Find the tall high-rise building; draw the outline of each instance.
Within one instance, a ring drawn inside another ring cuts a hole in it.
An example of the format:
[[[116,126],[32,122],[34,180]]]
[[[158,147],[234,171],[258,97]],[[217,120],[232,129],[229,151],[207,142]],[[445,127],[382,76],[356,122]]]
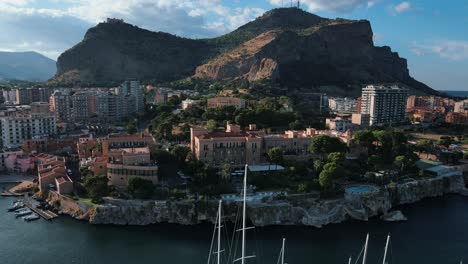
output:
[[[72,117],[72,99],[69,90],[63,90],[59,91],[55,91],[51,96],[49,102],[51,111],[55,113],[58,122],[67,122],[71,121]]]
[[[142,112],[144,109],[144,93],[143,88],[138,80],[126,80],[122,85],[122,91],[124,96],[134,97],[133,98],[134,102],[134,106],[135,112]]]
[[[400,123],[405,121],[406,112],[405,113],[408,94],[408,90],[397,86],[370,85],[362,88],[362,97],[361,114],[369,114],[369,126],[380,125],[391,125]]]

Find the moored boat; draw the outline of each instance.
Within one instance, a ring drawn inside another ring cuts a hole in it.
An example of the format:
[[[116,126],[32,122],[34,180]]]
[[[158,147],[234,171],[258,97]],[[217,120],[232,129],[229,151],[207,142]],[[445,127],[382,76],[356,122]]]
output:
[[[28,215],[33,213],[30,209],[26,208],[27,209],[23,209],[17,212],[15,212],[15,216],[18,217],[20,217]]]
[[[24,216],[22,219],[29,222],[30,221],[34,221],[39,219],[41,217],[35,213],[32,214],[27,216]]]

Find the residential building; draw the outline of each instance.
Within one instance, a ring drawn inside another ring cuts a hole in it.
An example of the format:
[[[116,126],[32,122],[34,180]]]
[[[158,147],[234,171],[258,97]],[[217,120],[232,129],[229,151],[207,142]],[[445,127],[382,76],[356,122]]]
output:
[[[53,91],[49,88],[18,88],[20,89],[15,89],[16,94],[15,99],[16,97],[16,102],[14,102],[18,105],[28,105],[34,102],[45,102],[49,101],[49,98],[52,92]]]
[[[220,107],[231,106],[235,107],[237,109],[241,109],[245,108],[245,100],[241,99],[242,98],[230,97],[212,97],[214,98],[209,98],[207,101],[207,107],[210,108]]]
[[[330,111],[338,113],[351,113],[356,112],[357,104],[357,100],[352,98],[344,97],[333,97],[328,99],[328,104]]]
[[[133,102],[132,107],[133,105],[132,113],[144,112],[144,92],[143,88],[138,80],[126,80],[122,85],[122,91],[124,96],[127,96],[132,97]]]
[[[72,99],[70,94],[71,90],[57,90],[52,94],[49,101],[50,107],[51,112],[54,112],[56,116],[58,122],[62,123],[63,122],[68,122],[73,119],[72,118]]]
[[[462,113],[456,112],[458,113],[452,112],[448,112],[450,113],[447,113],[445,120],[446,123],[464,125],[468,125],[468,113]]]
[[[353,113],[352,116],[352,124],[357,125],[364,128],[369,126],[370,119],[370,115],[369,114]]]
[[[362,97],[361,114],[369,114],[370,119],[368,124],[371,126],[380,125],[393,125],[401,123],[405,121],[406,117],[405,113],[408,94],[408,90],[397,86],[370,85],[362,88]]]
[[[186,99],[181,102],[181,106],[182,110],[185,110],[190,107],[190,106],[195,104],[199,102],[198,100]]]
[[[8,148],[16,148],[21,146],[24,140],[36,137],[49,137],[57,134],[56,118],[53,113],[44,111],[47,107],[42,103],[35,106],[26,106],[10,107],[0,112],[0,124],[2,135],[1,134],[3,147]],[[41,112],[33,112],[31,108],[38,109],[42,109]]]
[[[150,147],[154,145],[154,140],[151,135],[142,133],[132,135],[122,134],[113,134],[103,138],[95,138],[91,135],[86,137],[81,137],[77,144],[78,154],[80,158],[80,166],[89,168],[96,175],[106,175],[109,180],[109,184],[118,187],[124,187],[128,185],[128,181],[134,177],[138,177],[152,181],[154,184],[158,183],[158,167],[157,163],[151,160],[150,153]]]
[[[6,105],[14,105],[16,102],[16,90],[8,90],[4,89],[6,90],[2,90],[2,94],[4,103]]]
[[[350,129],[352,129],[353,125],[351,121],[351,120],[340,118],[342,117],[338,117],[334,118],[327,118],[326,121],[326,126],[328,126],[328,129],[333,130],[340,132],[344,132]]]
[[[454,107],[453,113],[468,113],[468,99],[466,99],[466,100],[458,102],[455,102]]]
[[[23,151],[19,149],[7,150],[2,150],[4,149],[0,150],[0,171],[14,171],[16,163],[17,162],[12,162],[7,159],[11,156],[18,157],[16,156],[21,156],[23,155]],[[25,172],[27,170],[26,168]]]
[[[39,188],[41,192],[55,188],[59,194],[69,194],[73,192],[73,183],[67,174],[66,169],[65,162],[65,158],[47,154],[39,154],[35,156],[37,164]]]

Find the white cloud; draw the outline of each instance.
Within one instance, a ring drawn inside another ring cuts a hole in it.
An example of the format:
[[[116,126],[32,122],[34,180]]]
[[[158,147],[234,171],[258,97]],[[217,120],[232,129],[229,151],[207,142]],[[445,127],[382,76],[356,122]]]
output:
[[[389,6],[390,12],[391,14],[396,15],[409,11],[412,7],[412,4],[408,2],[404,1],[406,2],[402,2],[396,5],[391,5]]]
[[[382,0],[302,0],[301,3],[302,6],[306,6],[309,10],[313,12],[318,11],[322,11],[338,13],[347,13],[352,11],[360,7],[365,7],[370,8],[374,6],[378,2]],[[287,5],[291,4],[289,0],[268,0],[270,4],[277,6]]]
[[[80,41],[88,28],[110,17],[122,18],[127,22],[150,30],[167,32],[181,36],[199,38],[211,37],[226,33],[262,14],[265,10],[258,8],[236,8],[223,5],[222,0],[84,0],[29,0],[0,0],[0,8],[1,12],[0,19],[0,50],[14,50],[23,51],[28,49],[47,54],[55,59],[57,55]],[[47,45],[37,45],[37,43],[47,43]]]
[[[458,40],[438,40],[436,41],[428,41],[421,43],[414,42],[411,49],[411,52],[418,56],[422,56],[428,54],[433,54],[437,55],[442,58],[457,61],[464,60],[468,60],[468,41]]]

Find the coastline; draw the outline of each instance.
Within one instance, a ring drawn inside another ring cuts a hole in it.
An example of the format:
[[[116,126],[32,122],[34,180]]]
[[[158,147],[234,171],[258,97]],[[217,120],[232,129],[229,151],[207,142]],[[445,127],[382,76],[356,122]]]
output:
[[[319,228],[329,224],[340,223],[351,220],[367,221],[371,218],[385,215],[401,205],[411,204],[430,197],[440,197],[446,194],[458,194],[467,196],[468,192],[465,186],[465,179],[463,175],[458,175],[410,181],[405,183],[384,186],[378,193],[347,194],[342,198],[326,200],[309,198],[301,199],[289,199],[277,201],[261,202],[248,202],[247,216],[254,226],[311,226]],[[191,200],[171,201],[154,201],[106,199],[106,204],[100,205],[93,205],[51,192],[48,198],[49,203],[57,208],[60,212],[76,219],[85,221],[95,225],[130,225],[143,226],[161,223],[168,223],[184,225],[195,225],[208,222],[213,223],[216,218],[218,200],[195,201]],[[224,203],[223,209],[227,220],[232,222],[236,220],[237,202]]]

